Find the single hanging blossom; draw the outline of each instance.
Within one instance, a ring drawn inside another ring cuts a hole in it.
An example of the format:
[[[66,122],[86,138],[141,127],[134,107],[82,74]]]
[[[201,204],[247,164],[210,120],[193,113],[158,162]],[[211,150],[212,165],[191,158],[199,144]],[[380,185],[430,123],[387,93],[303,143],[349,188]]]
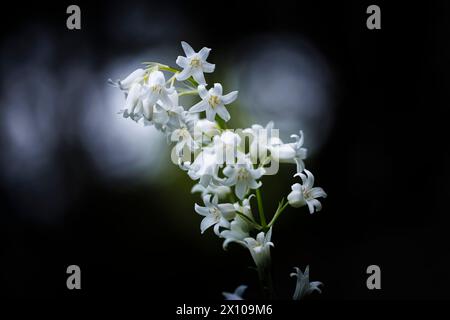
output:
[[[216,160],[217,157],[212,147],[204,147],[200,153],[198,154],[193,163],[188,165],[188,174],[192,180],[199,180],[199,184],[206,188],[213,182],[218,182],[218,176],[219,164]]]
[[[263,269],[270,264],[270,247],[275,245],[271,241],[272,228],[271,227],[267,233],[261,232],[257,234],[256,239],[251,237],[245,238],[241,244],[248,248],[255,263],[258,268]]]
[[[270,151],[272,146],[271,144],[273,141],[273,135],[275,132],[278,137],[278,130],[274,130],[274,123],[271,121],[264,127],[258,124],[253,124],[251,127],[244,130],[242,133],[249,134],[251,138],[250,149],[250,155],[253,162],[259,161],[264,164],[265,164],[267,160],[270,160]]]
[[[212,196],[208,195],[202,198],[206,207],[199,206],[198,204],[195,204],[195,211],[200,215],[204,216],[200,226],[201,233],[204,233],[209,227],[214,226],[214,231],[216,235],[220,235],[219,227],[229,228],[229,220],[233,219],[235,215],[235,210],[233,205],[229,203],[218,204],[218,199],[213,197],[211,202],[211,197]]]
[[[199,85],[198,88],[199,95],[202,100],[193,106],[188,110],[191,112],[199,112],[206,111],[206,118],[210,121],[214,121],[216,114],[217,114],[225,121],[229,121],[231,117],[228,111],[224,106],[235,101],[238,95],[238,91],[233,91],[223,96],[223,90],[221,84],[215,83],[213,88],[208,91],[204,85]]]
[[[229,130],[225,130],[220,136],[216,135],[213,140],[214,144],[214,149],[217,156],[217,164],[235,164],[246,155],[238,149],[241,143],[241,137],[237,134]]]
[[[237,287],[235,291],[233,293],[225,292],[221,293],[224,295],[226,301],[227,300],[244,300],[242,296],[243,296],[243,294],[247,288],[247,286],[246,285],[242,285],[238,287]]]
[[[223,174],[228,178],[223,181],[224,185],[230,186],[235,186],[235,193],[238,198],[242,200],[246,194],[250,189],[258,189],[263,183],[255,181],[262,177],[265,172],[265,169],[261,167],[254,169],[251,160],[247,158],[241,160],[236,164],[226,166],[223,170]]]
[[[131,87],[127,95],[125,103],[125,109],[120,111],[119,113],[123,113],[123,117],[126,118],[130,117],[132,120],[137,121],[141,118],[142,102],[142,85],[138,83],[134,83]]]
[[[161,71],[154,71],[150,73],[148,79],[148,83],[143,88],[144,93],[143,94],[145,98],[149,99],[149,104],[153,105],[159,100],[162,102],[163,106],[170,107],[172,106],[172,102],[168,95],[174,92],[174,87],[166,88],[166,81],[164,75]]]
[[[179,99],[177,91],[174,90],[169,96],[170,102],[170,106],[164,105],[161,101],[156,104],[152,109],[154,110],[152,116],[153,124],[161,130],[167,130],[166,134],[169,134],[175,130],[181,128],[182,124],[186,122],[183,115],[184,115],[185,111],[183,107],[179,105]]]
[[[206,119],[200,119],[195,123],[194,128],[194,137],[197,142],[202,145],[210,143],[212,138],[220,133],[220,128],[216,122],[213,122]]]
[[[229,244],[232,242],[242,243],[242,241],[250,236],[249,233],[253,228],[253,227],[249,221],[237,214],[233,221],[231,221],[229,229],[223,230],[220,234],[220,236],[225,239],[223,245],[224,250],[226,250]],[[251,195],[250,197],[243,200],[241,205],[238,201],[234,205],[236,212],[240,212],[250,220],[254,222],[254,220],[250,205],[250,199],[255,195]]]
[[[272,138],[270,144],[270,149],[273,159],[282,163],[295,163],[297,166],[297,174],[303,171],[305,167],[303,160],[307,158],[307,149],[303,147],[304,139],[303,135],[303,131],[300,131],[300,135],[291,134],[291,138],[295,139],[295,142],[291,143],[284,144],[279,138]]]
[[[146,74],[145,70],[141,68],[138,69],[134,71],[124,79],[123,80],[119,80],[115,82],[110,79],[107,81],[111,84],[118,87],[122,90],[124,91],[128,91],[131,87],[132,85],[136,83],[140,83],[143,81]]]
[[[225,199],[227,195],[231,194],[231,189],[227,186],[217,185],[213,183],[209,183],[206,187],[199,183],[193,186],[191,190],[191,193],[195,193],[200,192],[202,197],[206,196],[207,195],[213,195],[211,196],[216,197],[219,199]]]
[[[315,198],[321,197],[326,198],[327,195],[323,189],[319,187],[313,187],[314,183],[314,178],[313,174],[309,171],[305,169],[304,172],[307,174],[299,173],[295,174],[294,177],[299,176],[302,180],[303,184],[296,183],[291,186],[292,191],[290,193],[287,197],[289,204],[293,207],[299,207],[307,205],[311,214],[316,211],[320,211],[322,207],[321,203]]]
[[[214,72],[215,65],[208,62],[206,60],[208,57],[211,49],[206,47],[202,48],[198,53],[194,51],[192,47],[186,42],[182,41],[181,44],[186,56],[179,56],[176,60],[176,64],[184,69],[176,75],[177,81],[183,81],[188,79],[191,75],[198,84],[207,85],[203,73],[210,73]]]
[[[309,282],[309,264],[303,273],[299,268],[295,267],[296,272],[289,275],[292,277],[297,277],[296,288],[293,296],[293,300],[299,300],[315,291],[321,292],[319,286],[324,284],[321,282],[317,281]]]
[[[176,152],[177,155],[181,156],[184,148],[187,147],[188,152],[191,153],[198,149],[199,149],[199,145],[194,140],[190,131],[189,127],[184,123],[182,123],[179,128],[174,130],[171,135],[171,140],[172,142],[176,142],[175,148]]]

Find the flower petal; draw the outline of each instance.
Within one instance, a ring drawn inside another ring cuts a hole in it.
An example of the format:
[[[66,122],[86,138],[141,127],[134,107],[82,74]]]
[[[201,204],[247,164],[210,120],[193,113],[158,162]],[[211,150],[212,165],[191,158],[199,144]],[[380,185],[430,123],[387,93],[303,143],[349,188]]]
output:
[[[201,232],[202,233],[203,233],[210,227],[214,225],[218,222],[212,215],[209,215],[202,219],[200,226]]]
[[[176,64],[182,68],[186,68],[189,64],[189,62],[187,58],[183,56],[178,56],[176,60]]]
[[[208,95],[208,91],[204,85],[199,85],[197,89],[198,89],[199,96],[203,99],[207,99]]]
[[[215,64],[211,64],[211,63],[205,61],[205,62],[202,63],[202,68],[205,73],[210,73],[214,72],[215,68]]]
[[[223,104],[219,105],[215,108],[215,109],[217,113],[223,120],[227,122],[228,121],[232,118],[231,117],[228,111]],[[213,121],[212,119],[211,121]]]
[[[215,112],[212,108],[208,107],[206,109],[206,116],[207,120],[212,121],[216,120],[215,119],[216,111]]]
[[[195,54],[195,52],[193,48],[186,42],[185,41],[181,41],[181,43],[184,53],[185,51],[186,57],[189,57]]]
[[[317,198],[321,197],[326,198],[327,196],[327,195],[323,189],[319,187],[313,187],[309,192],[310,197],[313,198]]]
[[[189,78],[192,74],[192,67],[190,66],[188,66],[181,71],[181,72],[176,74],[176,79],[179,81],[183,81]]]
[[[221,99],[224,104],[226,105],[231,103],[235,101],[238,95],[238,91],[233,91],[223,96],[222,97]]]
[[[203,72],[201,69],[202,68],[192,68],[192,75],[195,81],[200,84],[206,85],[206,83]]]
[[[199,206],[198,204],[195,204],[195,210],[199,215],[206,216],[210,214],[210,212],[208,208],[206,207]]]
[[[189,109],[189,112],[200,112],[205,111],[208,107],[208,105],[206,101],[202,100],[193,106]]]
[[[212,93],[217,96],[222,96],[223,90],[222,85],[219,83],[215,83],[213,89],[212,88]]]
[[[211,50],[210,48],[204,47],[198,52],[198,54],[199,58],[203,61],[205,61],[208,57]]]
[[[245,194],[247,191],[247,186],[245,182],[238,180],[235,187],[235,192],[237,197],[241,200],[244,198]]]

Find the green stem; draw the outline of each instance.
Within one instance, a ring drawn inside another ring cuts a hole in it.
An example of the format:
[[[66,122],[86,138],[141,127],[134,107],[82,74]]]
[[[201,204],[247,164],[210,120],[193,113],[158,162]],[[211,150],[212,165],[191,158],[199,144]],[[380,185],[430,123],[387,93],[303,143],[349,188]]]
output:
[[[171,72],[175,74],[180,72],[180,70],[173,68],[169,66],[158,63],[152,62],[144,62],[142,63],[148,65],[153,66],[157,66],[159,70],[161,70]],[[191,77],[186,80],[187,81],[191,83],[195,88],[197,88],[199,84]]]
[[[273,225],[284,210],[289,204],[289,202],[286,202],[283,206],[281,202],[280,205],[277,210],[272,219],[267,226],[268,229],[270,229]]]
[[[250,218],[244,214],[238,211],[236,211],[236,214],[242,218],[247,222],[252,225],[255,229],[260,230],[262,229],[262,227]]]
[[[263,206],[261,193],[259,188],[257,189],[256,190],[256,195],[257,199],[259,216],[260,218],[260,222],[263,228],[266,229],[267,227],[266,218],[265,218]]]
[[[188,91],[182,91],[177,95],[180,96],[195,94],[198,94],[198,90],[192,90]]]
[[[270,260],[267,265],[259,266],[257,267],[258,275],[260,282],[263,298],[269,300],[273,299],[273,286],[271,270],[271,265]]]

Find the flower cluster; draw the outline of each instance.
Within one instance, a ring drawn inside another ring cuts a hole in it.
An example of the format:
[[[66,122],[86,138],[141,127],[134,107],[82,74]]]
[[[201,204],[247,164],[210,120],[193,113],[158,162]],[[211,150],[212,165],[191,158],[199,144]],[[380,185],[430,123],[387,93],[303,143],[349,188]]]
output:
[[[207,62],[211,49],[205,47],[197,52],[186,42],[181,42],[185,56],[180,56],[175,60],[180,69],[157,63],[146,63],[145,67],[137,69],[125,78],[112,83],[125,93],[125,104],[120,113],[125,118],[148,125],[153,125],[166,136],[168,141],[173,144],[172,159],[192,180],[197,181],[191,191],[201,193],[202,203],[194,205],[195,212],[201,216],[200,230],[202,234],[211,227],[215,234],[222,239],[224,250],[233,242],[241,245],[249,251],[258,270],[267,270],[270,265],[270,248],[274,245],[271,239],[273,225],[289,203],[293,207],[307,206],[310,213],[321,210],[321,204],[317,198],[326,197],[326,193],[320,188],[313,187],[314,178],[311,172],[305,169],[304,161],[308,154],[303,145],[304,139],[302,130],[298,135],[291,135],[293,141],[286,143],[281,140],[272,122],[268,123],[265,127],[256,124],[242,130],[229,130],[226,124],[231,118],[229,110],[233,110],[232,104],[238,98],[238,91],[229,91],[218,82],[208,86],[204,73],[213,73],[216,65]],[[286,200],[282,199],[271,221],[267,222],[264,213],[260,189],[262,185],[261,179],[269,173],[268,167],[272,164],[277,164],[290,163],[295,164],[295,176],[301,177],[302,183],[295,183]],[[198,102],[191,106],[182,105],[181,98],[186,95],[198,97]],[[258,216],[253,213],[251,202],[255,197],[258,204]],[[240,296],[245,287],[241,287],[236,296]],[[250,141],[249,147],[245,145],[246,141]]]

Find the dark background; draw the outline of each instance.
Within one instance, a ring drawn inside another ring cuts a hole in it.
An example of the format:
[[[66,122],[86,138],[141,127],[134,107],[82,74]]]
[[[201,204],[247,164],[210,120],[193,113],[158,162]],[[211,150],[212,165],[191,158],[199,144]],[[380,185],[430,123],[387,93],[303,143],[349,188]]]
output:
[[[316,173],[317,183],[327,191],[323,212],[313,215],[291,213],[274,231],[274,274],[280,299],[289,299],[294,289],[294,280],[288,277],[293,267],[311,265],[311,278],[325,283],[323,294],[310,299],[448,299],[449,272],[448,200],[449,158],[447,134],[448,129],[450,9],[449,2],[373,2],[382,8],[382,30],[371,31],[366,28],[366,9],[372,2],[273,1],[269,2],[159,2],[130,0],[125,2],[76,1],[82,11],[82,31],[69,31],[65,28],[67,3],[15,2],[1,10],[2,97],[29,72],[35,72],[27,62],[31,59],[53,74],[57,84],[71,79],[67,75],[81,59],[106,79],[110,77],[105,67],[109,61],[163,43],[177,44],[184,39],[197,48],[205,45],[239,60],[238,47],[261,34],[290,34],[290,39],[305,38],[318,49],[336,73],[335,118],[329,136],[320,151],[306,165]],[[189,193],[192,182],[181,173],[169,176],[160,184],[143,180],[106,180],[99,178],[91,157],[75,134],[68,137],[64,133],[80,130],[79,106],[84,104],[83,94],[92,84],[86,76],[86,82],[75,82],[72,91],[60,94],[59,106],[63,109],[69,104],[72,112],[52,114],[48,129],[55,142],[51,152],[55,165],[36,177],[27,175],[27,165],[3,159],[0,186],[0,291],[2,296],[36,298],[81,296],[90,298],[135,296],[153,299],[198,300],[220,300],[222,291],[231,291],[241,283],[249,284],[248,297],[258,297],[256,274],[248,268],[252,263],[247,253],[236,246],[226,252],[221,249],[221,242],[211,233],[200,235],[193,204],[199,198]],[[131,10],[145,13],[147,26],[124,35],[121,14]],[[366,267],[372,264],[380,265],[382,272],[382,291],[369,291],[366,287]],[[82,271],[82,291],[66,290],[66,266],[78,264]],[[286,182],[268,178],[267,185],[289,192],[290,173],[281,172]],[[4,153],[9,142],[2,119],[0,142]],[[24,173],[25,178],[15,179],[8,172],[12,167]],[[42,57],[34,57],[39,46],[52,46],[51,53],[39,51]],[[181,212],[186,216],[182,219],[173,215]],[[33,102],[33,85],[28,88]],[[2,100],[2,111],[9,106]]]

